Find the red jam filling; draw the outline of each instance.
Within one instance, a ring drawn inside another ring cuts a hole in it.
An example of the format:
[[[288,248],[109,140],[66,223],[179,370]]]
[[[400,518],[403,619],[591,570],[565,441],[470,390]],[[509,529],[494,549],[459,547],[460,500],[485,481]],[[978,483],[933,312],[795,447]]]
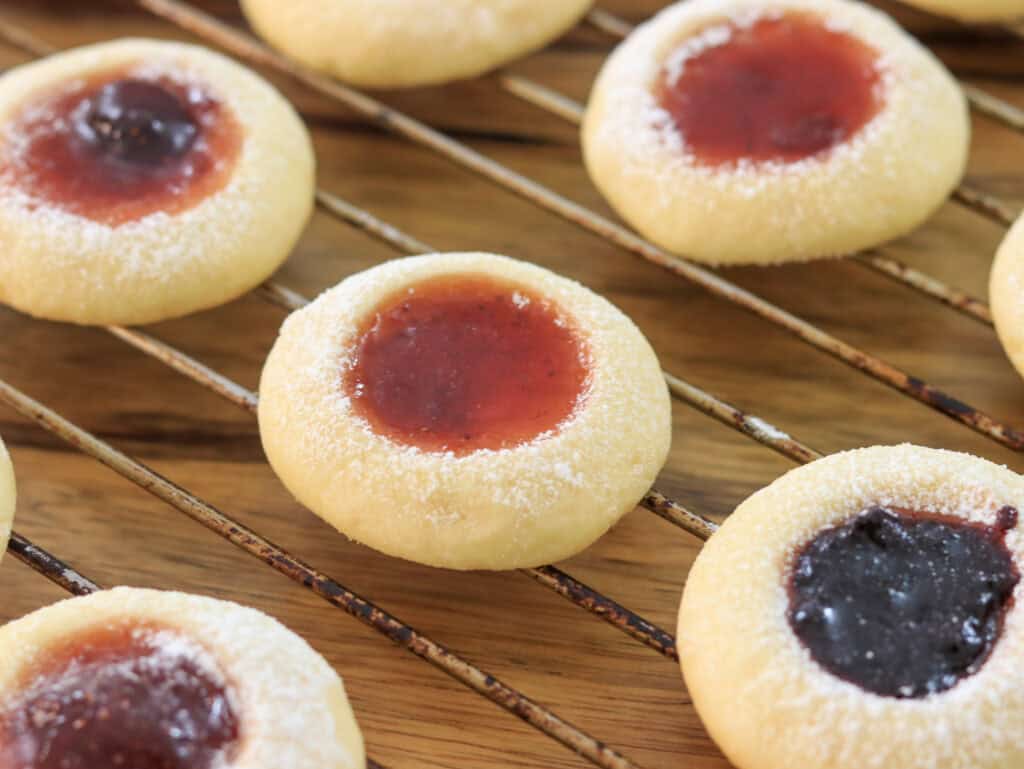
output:
[[[240,152],[242,131],[230,110],[201,86],[162,76],[154,77],[111,72],[76,81],[60,91],[24,105],[10,135],[16,137],[2,163],[2,180],[25,192],[38,205],[50,205],[113,227],[159,212],[173,215],[190,209],[227,184]]]
[[[136,625],[98,628],[49,648],[23,679],[23,691],[0,708],[0,769],[215,769],[231,759],[239,737],[239,723],[225,684],[196,659],[194,645],[172,631]]]
[[[379,305],[362,324],[351,368],[346,372],[344,385],[356,411],[378,434],[427,451],[450,451],[460,455],[483,449],[501,449],[520,445],[557,428],[574,413],[584,395],[588,377],[587,354],[583,342],[553,304],[519,287],[483,276],[466,275],[437,278],[414,285]]]
[[[687,56],[684,48],[669,56],[656,93],[662,107],[669,113],[690,152],[704,165],[715,166],[747,161],[795,162],[822,153],[851,139],[882,109],[878,52],[853,36],[830,29],[809,14],[790,14],[778,17],[766,17],[744,26],[732,24],[720,28],[728,39]]]

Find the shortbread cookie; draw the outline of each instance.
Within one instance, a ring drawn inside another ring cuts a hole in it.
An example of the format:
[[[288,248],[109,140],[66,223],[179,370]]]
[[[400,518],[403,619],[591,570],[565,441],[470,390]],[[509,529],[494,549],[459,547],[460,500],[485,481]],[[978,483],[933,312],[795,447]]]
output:
[[[138,324],[170,318],[226,302],[259,284],[285,259],[304,227],[313,203],[313,158],[308,134],[293,109],[268,83],[232,60],[197,46],[132,39],[74,49],[8,71],[0,83],[0,300],[35,316],[84,324]]]
[[[363,740],[339,677],[308,644],[269,616],[235,604],[186,594],[129,588],[119,588],[60,602],[0,628],[0,765],[7,769],[239,769],[365,769]]]
[[[493,254],[433,254],[397,260],[353,276],[288,318],[264,368],[260,388],[259,422],[264,448],[277,474],[299,500],[348,536],[388,554],[431,565],[460,569],[505,569],[534,566],[566,558],[589,546],[644,496],[666,459],[671,435],[670,402],[658,361],[643,335],[618,309],[582,286],[538,267]]]
[[[871,247],[914,230],[944,202],[963,174],[968,150],[969,118],[963,92],[938,60],[879,10],[848,0],[687,0],[671,6],[639,28],[609,57],[591,93],[582,133],[585,160],[592,179],[617,211],[651,241],[686,258],[713,264],[773,263],[842,255]]]
[[[397,88],[436,84],[479,75],[546,45],[574,25],[591,5],[593,0],[383,0],[242,0],[242,9],[257,32],[276,47],[302,63],[327,72],[356,85],[379,88]]]
[[[971,22],[983,22],[1006,21],[1024,19],[1024,0],[903,0],[908,4],[937,14],[944,15]]]
[[[696,707],[713,738],[737,769],[787,769],[798,766],[827,766],[831,769],[1016,769],[1024,764],[1024,735],[1018,727],[1024,714],[1024,618],[1018,597],[1024,549],[1018,514],[1024,504],[1024,478],[1007,469],[965,454],[904,445],[863,449],[834,455],[792,471],[744,502],[705,546],[688,577],[679,618],[679,650],[686,682]]]
[[[16,500],[16,489],[15,478],[12,463],[2,440],[0,440],[0,559],[5,552],[12,529],[12,524],[15,512]]]
[[[1024,377],[1024,217],[1020,217],[1008,232],[998,250],[990,274],[989,291],[992,314],[999,338],[1008,357],[1019,373]]]

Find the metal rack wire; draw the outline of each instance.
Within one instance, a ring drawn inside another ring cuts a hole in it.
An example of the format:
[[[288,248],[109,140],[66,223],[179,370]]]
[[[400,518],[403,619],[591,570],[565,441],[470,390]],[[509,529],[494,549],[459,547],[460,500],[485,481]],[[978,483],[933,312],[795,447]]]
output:
[[[383,127],[430,149],[552,212],[774,323],[816,348],[1014,450],[1024,449],[1024,434],[967,405],[714,274],[663,251],[620,226],[489,159],[479,153],[368,96],[289,61],[248,36],[178,0],[137,0],[140,6],[249,61],[275,69],[344,104]],[[28,418],[279,571],[601,767],[624,769],[635,763],[422,634],[187,491],[75,425],[7,383],[0,380],[0,399]],[[669,633],[553,566],[523,570],[527,575],[666,657],[676,659],[675,639]],[[822,455],[782,430],[672,374],[664,375],[674,397],[797,462],[808,462]],[[150,334],[134,329],[108,326],[107,331],[254,415],[258,405],[256,394]],[[874,254],[854,257],[862,263],[985,324],[992,324],[986,304],[921,272],[883,256]],[[327,190],[317,190],[319,209],[367,233],[403,253],[423,253],[433,248]],[[15,533],[8,548],[13,555],[74,594],[88,593],[99,587],[56,557]],[[578,121],[581,107],[565,96],[526,79],[503,72],[497,80],[506,90],[569,121]],[[712,521],[653,489],[642,501],[643,507],[703,540],[717,528]],[[972,86],[964,86],[973,107],[1024,133],[1024,112]],[[1006,203],[966,186],[957,191],[956,200],[1005,226],[1015,218]],[[0,20],[0,37],[31,55],[43,55],[52,49],[28,32]],[[266,300],[288,311],[307,304],[304,296],[271,281],[257,292]],[[631,25],[598,9],[588,16],[588,23],[618,37],[629,33]]]
[[[612,243],[759,316],[818,349],[954,419],[1015,450],[1024,448],[1023,433],[880,359],[841,340],[709,270],[666,252],[624,227],[515,172],[451,138],[361,92],[298,65],[244,33],[178,0],[137,0],[141,6],[208,41],[255,64],[270,67],[343,104],[383,128],[414,141]]]

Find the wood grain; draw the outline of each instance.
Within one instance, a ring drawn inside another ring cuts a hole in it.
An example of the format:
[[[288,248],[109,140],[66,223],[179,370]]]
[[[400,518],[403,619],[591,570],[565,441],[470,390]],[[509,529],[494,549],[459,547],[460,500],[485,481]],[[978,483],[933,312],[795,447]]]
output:
[[[254,419],[101,331],[44,323],[0,309],[0,376],[180,483],[647,767],[721,769],[728,765],[703,733],[675,665],[518,574],[454,574],[391,560],[341,538],[288,497],[264,461]],[[1024,470],[1021,458],[798,342],[783,332],[395,137],[382,133],[335,105],[275,77],[314,129],[322,185],[440,248],[493,250],[528,259],[580,280],[610,298],[638,322],[669,370],[773,422],[822,451],[902,441],[966,450]],[[190,590],[247,603],[274,615],[308,639],[344,675],[374,758],[389,767],[584,767],[588,763],[83,456],[3,408],[0,430],[12,451],[19,479],[18,529],[104,585],[129,584]],[[992,331],[848,261],[767,269],[729,269],[726,277],[1016,426],[1024,427],[1024,387],[1005,359]],[[575,129],[501,92],[492,77],[444,88],[385,95],[383,99],[583,204],[610,213],[582,171]],[[638,510],[595,546],[563,567],[666,629],[673,627],[679,593],[698,544],[653,515]],[[674,405],[674,448],[658,485],[689,507],[712,516],[724,516],[744,497],[788,469],[792,463],[680,404]],[[151,332],[251,388],[284,314],[251,295],[223,308],[154,327]],[[984,297],[989,263],[1003,231],[952,203],[920,231],[883,251]],[[1024,45],[994,30],[976,32],[886,3],[961,75],[1024,107]],[[121,4],[5,1],[0,10],[60,48],[128,33],[181,38],[177,30]],[[278,279],[310,296],[349,274],[395,256],[388,248],[319,213]],[[592,30],[582,28],[512,69],[581,99],[612,42]],[[969,180],[981,189],[1024,203],[1024,137],[977,117]],[[9,557],[0,566],[0,620],[7,620],[62,597],[60,591]],[[601,6],[638,22],[664,4],[663,0],[604,0]],[[24,57],[0,48],[0,66],[14,65]],[[218,0],[209,5],[233,17],[234,4]]]

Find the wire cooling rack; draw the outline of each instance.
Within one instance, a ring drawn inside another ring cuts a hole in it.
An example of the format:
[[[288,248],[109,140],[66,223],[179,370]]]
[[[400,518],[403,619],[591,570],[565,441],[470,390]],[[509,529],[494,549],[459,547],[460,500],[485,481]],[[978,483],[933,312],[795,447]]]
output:
[[[916,377],[840,339],[717,274],[665,252],[615,222],[572,201],[372,97],[306,69],[276,53],[248,35],[179,0],[137,0],[144,9],[249,62],[290,77],[363,116],[366,120],[424,147],[633,254],[639,256],[786,331],[816,349],[1014,451],[1024,450],[1024,433]],[[602,768],[635,769],[638,764],[448,649],[188,491],[86,431],[1,379],[0,398],[19,413],[288,577]],[[675,641],[670,633],[554,566],[522,570],[526,575],[665,657],[677,660]],[[665,379],[674,397],[797,463],[806,463],[822,455],[781,429],[666,370]],[[239,409],[255,415],[257,395],[180,350],[141,330],[111,325],[107,332],[219,395]],[[854,263],[884,275],[986,326],[993,324],[985,302],[924,272],[877,252],[852,256]],[[437,250],[326,189],[317,189],[317,204],[324,213],[371,235],[403,255]],[[90,593],[100,586],[57,557],[15,532],[8,547],[14,556],[73,594]],[[582,107],[567,96],[519,75],[500,72],[495,81],[507,92],[570,123],[579,123]],[[715,522],[653,488],[640,505],[702,541],[715,532]],[[966,82],[964,88],[974,110],[1024,134],[1024,111]],[[1003,226],[1010,225],[1016,213],[1004,201],[965,184],[956,191],[954,201]],[[30,56],[43,56],[54,49],[31,33],[0,18],[0,38]],[[256,292],[269,303],[290,311],[305,306],[308,298],[272,280]],[[585,22],[615,39],[630,33],[631,25],[609,13],[594,9]]]

